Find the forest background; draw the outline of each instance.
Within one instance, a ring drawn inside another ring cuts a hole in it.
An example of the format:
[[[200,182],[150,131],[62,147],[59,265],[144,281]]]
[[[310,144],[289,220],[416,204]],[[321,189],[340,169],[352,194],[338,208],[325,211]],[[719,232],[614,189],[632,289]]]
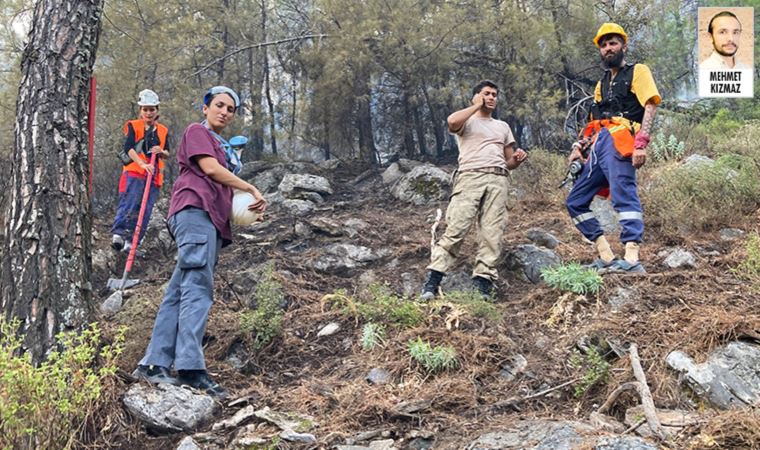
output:
[[[114,155],[123,140],[122,123],[136,116],[137,92],[150,87],[161,97],[161,120],[168,125],[176,146],[185,126],[200,119],[201,96],[209,86],[225,83],[241,93],[244,105],[230,131],[250,137],[247,158],[275,157],[294,160],[357,159],[375,164],[397,156],[441,162],[456,156],[456,145],[446,131],[445,118],[450,112],[469,104],[471,86],[482,78],[492,79],[502,88],[498,116],[510,124],[520,146],[564,153],[575,135],[582,111],[568,113],[578,102],[589,97],[601,72],[597,50],[591,41],[594,31],[605,20],[620,23],[631,37],[628,60],[651,66],[664,100],[660,116],[660,131],[705,148],[725,130],[736,130],[746,121],[760,118],[758,100],[709,100],[696,98],[696,61],[697,31],[697,1],[492,0],[452,1],[430,0],[392,0],[361,2],[342,0],[244,0],[200,1],[110,0],[106,3],[94,74],[97,78],[94,201],[95,213],[112,207],[116,197],[115,181],[121,168]],[[19,61],[34,2],[11,0],[2,8],[0,46],[0,152],[7,161],[13,144],[13,127],[19,76]],[[759,1],[720,1],[709,6],[754,6],[756,19],[760,11]],[[695,125],[701,125],[703,133],[695,135]],[[177,175],[170,165],[168,179]]]

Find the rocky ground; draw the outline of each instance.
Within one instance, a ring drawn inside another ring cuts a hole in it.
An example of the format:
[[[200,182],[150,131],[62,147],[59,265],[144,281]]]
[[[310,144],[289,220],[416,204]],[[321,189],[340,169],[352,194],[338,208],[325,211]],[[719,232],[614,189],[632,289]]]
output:
[[[378,172],[330,161],[321,165],[255,162],[245,166],[243,176],[265,191],[273,203],[264,222],[236,231],[235,244],[222,251],[216,278],[216,295],[206,335],[206,360],[214,377],[231,391],[231,399],[222,403],[184,389],[134,384],[127,378],[144,351],[163,290],[173,267],[174,245],[161,224],[160,205],[132,274],[142,282],[130,290],[122,309],[102,314],[109,336],[121,325],[129,326],[119,382],[111,390],[112,401],[98,422],[99,445],[133,449],[336,448],[345,450],[384,449],[551,449],[760,448],[760,418],[754,411],[760,400],[760,324],[755,291],[730,270],[742,262],[747,225],[686,236],[664,235],[650,228],[642,255],[649,273],[642,275],[607,274],[599,294],[569,295],[546,286],[540,279],[541,268],[569,261],[588,261],[592,248],[579,237],[563,209],[555,180],[514,179],[514,198],[504,242],[505,253],[495,303],[473,308],[457,302],[456,291],[466,289],[475,246],[472,237],[465,243],[461,267],[445,279],[443,299],[419,307],[419,320],[411,324],[385,311],[375,320],[387,328],[378,346],[368,351],[361,343],[367,316],[362,308],[377,298],[377,285],[386,285],[385,298],[409,315],[393,301],[411,302],[423,280],[437,208],[445,210],[451,167],[440,168],[403,160]],[[278,306],[284,311],[281,332],[262,346],[239,318],[257,308],[256,285],[280,284],[284,297]],[[433,374],[409,357],[408,343],[418,337],[435,345],[447,345],[456,349],[456,366]],[[120,277],[125,257],[108,249],[108,227],[104,220],[99,226],[93,258],[95,285],[105,287],[107,277]],[[640,391],[649,392],[662,428],[641,407]],[[597,211],[610,231],[617,226],[607,204],[600,202]],[[648,390],[636,385],[634,343]],[[101,303],[110,294],[104,289],[98,293]]]

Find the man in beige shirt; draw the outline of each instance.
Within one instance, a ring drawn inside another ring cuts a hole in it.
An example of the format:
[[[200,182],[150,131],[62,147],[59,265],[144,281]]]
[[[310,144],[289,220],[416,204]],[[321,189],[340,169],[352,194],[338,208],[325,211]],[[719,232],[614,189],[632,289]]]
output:
[[[459,250],[469,228],[475,221],[478,238],[478,249],[472,274],[473,287],[485,297],[490,299],[493,294],[493,283],[498,277],[496,264],[500,256],[502,235],[506,224],[506,208],[509,170],[516,169],[528,156],[522,149],[513,150],[515,142],[508,124],[492,117],[498,101],[498,88],[493,82],[486,80],[477,84],[473,89],[472,105],[451,114],[447,120],[450,133],[455,135],[459,148],[458,169],[446,215],[446,231],[433,248],[427,278],[422,290],[420,300],[429,300],[436,295],[443,277],[455,264]]]

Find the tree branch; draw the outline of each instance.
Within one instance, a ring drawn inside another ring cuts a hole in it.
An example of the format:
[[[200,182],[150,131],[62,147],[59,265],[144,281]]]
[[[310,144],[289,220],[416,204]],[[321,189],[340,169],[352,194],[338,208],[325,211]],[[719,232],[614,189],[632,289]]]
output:
[[[309,35],[304,35],[292,38],[281,39],[281,40],[265,42],[251,45],[239,48],[213,61],[185,78],[185,79],[189,79],[197,75],[224,60],[234,55],[246,50],[290,42],[307,39],[329,37],[329,34],[313,34]]]

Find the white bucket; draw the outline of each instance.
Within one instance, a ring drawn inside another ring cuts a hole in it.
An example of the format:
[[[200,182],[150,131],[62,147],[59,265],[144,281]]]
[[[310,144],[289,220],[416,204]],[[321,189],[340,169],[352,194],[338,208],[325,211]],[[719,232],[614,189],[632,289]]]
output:
[[[252,224],[259,220],[262,215],[262,213],[249,210],[248,208],[251,204],[255,203],[255,199],[253,195],[247,192],[236,190],[233,197],[231,216],[232,223],[239,226],[247,226]]]

